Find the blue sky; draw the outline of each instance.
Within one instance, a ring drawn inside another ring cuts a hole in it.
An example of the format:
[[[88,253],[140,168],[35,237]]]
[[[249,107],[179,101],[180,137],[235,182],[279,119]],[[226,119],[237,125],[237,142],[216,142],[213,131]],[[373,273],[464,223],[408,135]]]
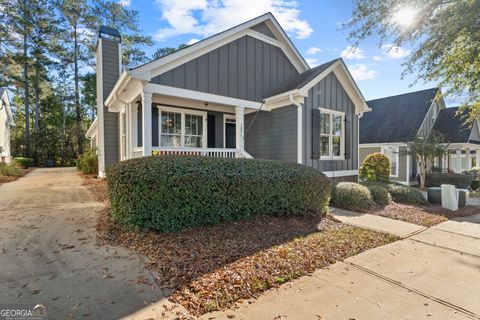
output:
[[[349,50],[346,31],[341,31],[341,23],[349,21],[352,11],[352,0],[306,0],[302,1],[278,0],[118,0],[128,8],[139,11],[141,28],[144,34],[149,34],[156,40],[154,45],[149,51],[150,55],[159,47],[175,47],[183,43],[192,43],[269,11],[273,13],[311,67],[339,57],[343,57],[366,99],[371,99],[434,87],[434,83],[425,84],[421,82],[410,88],[416,75],[410,75],[401,81],[402,62],[409,53],[409,48],[392,48],[386,44],[381,48],[378,47],[377,38],[373,37],[361,43],[357,49]]]

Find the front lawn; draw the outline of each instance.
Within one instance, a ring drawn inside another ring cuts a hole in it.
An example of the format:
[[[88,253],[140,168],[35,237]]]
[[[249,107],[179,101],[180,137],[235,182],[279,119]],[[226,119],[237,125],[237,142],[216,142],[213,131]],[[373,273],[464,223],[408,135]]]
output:
[[[368,213],[393,219],[407,222],[427,227],[430,227],[440,223],[454,218],[472,215],[480,212],[480,206],[468,206],[461,208],[455,212],[442,208],[441,205],[417,205],[393,203],[386,206],[378,206],[375,208],[369,210]]]
[[[149,262],[148,267],[158,272],[157,281],[159,285],[171,290],[170,300],[181,304],[190,312],[195,315],[231,307],[241,299],[255,298],[265,291],[329,265],[335,262],[369,249],[389,243],[398,239],[393,236],[342,224],[330,218],[311,217],[280,217],[265,215],[255,215],[247,219],[223,223],[216,225],[191,228],[175,233],[166,233],[142,230],[129,230],[112,220],[110,208],[106,208],[100,215],[97,227],[99,241],[124,246],[148,256]],[[106,201],[106,181],[99,179],[88,179],[84,182],[101,201]]]

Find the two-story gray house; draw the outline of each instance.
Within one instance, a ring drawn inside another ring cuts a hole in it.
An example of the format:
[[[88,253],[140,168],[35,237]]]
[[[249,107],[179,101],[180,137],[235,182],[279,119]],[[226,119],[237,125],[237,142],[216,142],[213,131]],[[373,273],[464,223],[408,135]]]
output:
[[[97,87],[98,117],[88,131],[87,135],[97,149],[100,175],[104,177],[106,165],[127,159],[155,154],[191,154],[203,156],[273,159],[297,162],[319,169],[331,178],[356,180],[358,173],[359,116],[370,109],[342,60],[337,59],[311,69],[270,12],[180,50],[130,70],[121,71],[121,36],[116,29],[100,27],[97,48]]]

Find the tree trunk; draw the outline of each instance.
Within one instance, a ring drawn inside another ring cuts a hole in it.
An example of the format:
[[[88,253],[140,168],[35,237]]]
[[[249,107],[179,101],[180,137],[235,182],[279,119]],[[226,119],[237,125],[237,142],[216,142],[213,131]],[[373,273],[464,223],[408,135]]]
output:
[[[75,24],[74,29],[74,70],[75,92],[75,103],[76,113],[77,133],[78,153],[79,155],[83,154],[83,141],[81,131],[81,123],[82,121],[81,117],[81,113],[79,97],[79,85],[78,62],[78,50],[77,31],[77,27]]]
[[[37,55],[35,62],[35,84],[34,82],[35,90],[35,123],[34,127],[35,145],[35,149],[34,162],[37,167],[39,163],[38,145],[39,141],[39,136],[38,138],[39,132],[39,79],[38,81],[39,73],[39,64],[38,57]]]
[[[423,189],[425,188],[426,170],[426,162],[424,158],[423,157],[419,157],[420,176],[420,188]]]
[[[23,42],[23,58],[24,68],[23,72],[24,78],[24,94],[25,116],[25,147],[24,156],[29,158],[29,96],[28,73],[28,50],[27,33],[28,33],[26,24],[24,25]]]

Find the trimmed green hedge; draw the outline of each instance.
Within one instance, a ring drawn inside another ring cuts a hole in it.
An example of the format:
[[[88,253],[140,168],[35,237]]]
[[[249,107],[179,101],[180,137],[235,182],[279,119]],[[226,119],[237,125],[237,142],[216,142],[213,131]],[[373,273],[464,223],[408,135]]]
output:
[[[359,171],[359,177],[364,180],[371,181],[381,181],[388,182],[390,174],[391,168],[390,162],[388,157],[383,154],[378,152],[378,153],[369,154],[363,161],[362,165]]]
[[[389,192],[385,186],[377,185],[373,185],[373,184],[367,186],[370,191],[373,201],[378,204],[383,205],[387,205],[392,203],[392,198]]]
[[[27,169],[32,165],[33,161],[31,158],[19,157],[15,157],[14,160],[15,163],[20,166],[26,169]]]
[[[422,193],[410,187],[404,185],[398,184],[392,184],[387,184],[387,188],[393,200],[398,203],[411,204],[420,204],[425,205],[427,203]]]
[[[163,155],[129,160],[107,167],[107,178],[113,218],[123,225],[157,230],[164,232],[172,232],[195,226],[214,224],[222,222],[243,219],[255,214],[284,215],[311,215],[326,214],[330,193],[330,184],[325,175],[314,169],[296,164],[276,161],[245,159],[233,159],[184,156]]]
[[[479,188],[480,188],[480,181],[478,180],[473,180],[471,183],[471,189],[475,191],[476,190]]]
[[[372,199],[371,193],[367,187],[357,183],[351,182],[341,182],[332,186],[332,194],[330,202],[333,206],[350,210],[363,212],[373,207],[375,203]]]
[[[451,173],[427,173],[425,178],[425,187],[439,187],[443,184],[449,184],[454,185],[458,188],[469,189],[472,181],[473,180],[473,176],[469,174]]]

